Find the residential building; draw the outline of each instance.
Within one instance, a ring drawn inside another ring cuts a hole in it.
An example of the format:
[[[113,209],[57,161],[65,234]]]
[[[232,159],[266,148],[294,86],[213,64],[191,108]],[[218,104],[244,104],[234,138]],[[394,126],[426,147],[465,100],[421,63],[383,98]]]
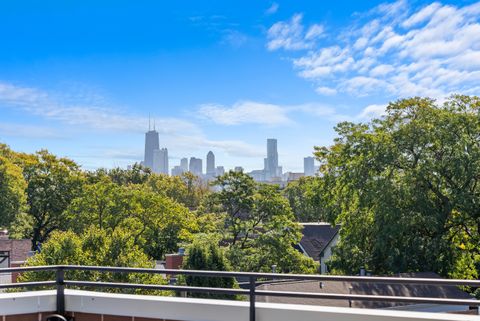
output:
[[[18,267],[23,265],[28,257],[31,256],[33,252],[31,250],[32,243],[30,239],[10,239],[9,237],[8,230],[0,230],[0,268]],[[0,284],[15,282],[16,281],[17,273],[5,273],[7,274],[0,273]]]
[[[374,283],[345,281],[341,282],[335,281],[295,281],[275,281],[267,282],[257,286],[258,290],[273,291],[300,292],[326,294],[364,295],[387,296],[426,297],[439,299],[446,298],[469,300],[473,298],[471,295],[454,286],[434,285],[398,284],[390,283]],[[403,310],[408,311],[445,313],[465,313],[470,311],[469,305],[429,304],[417,304],[402,302],[368,301],[362,300],[302,298],[263,296],[258,301],[263,302],[286,304],[293,304],[343,308],[386,309],[398,311]],[[431,272],[418,272],[416,273],[403,273],[395,275],[395,277],[408,278],[415,278],[440,279],[440,276]]]
[[[339,240],[339,235],[340,225],[334,226],[328,223],[319,222],[321,223],[301,223],[303,228],[302,231],[303,236],[299,244],[295,247],[305,255],[320,263],[320,273],[324,274],[328,272],[328,260],[331,258],[333,249],[337,244]]]

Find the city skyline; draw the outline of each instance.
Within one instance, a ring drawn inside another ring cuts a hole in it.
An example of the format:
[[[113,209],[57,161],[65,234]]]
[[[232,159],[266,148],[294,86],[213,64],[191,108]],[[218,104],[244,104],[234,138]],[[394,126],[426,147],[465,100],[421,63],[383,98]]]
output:
[[[225,167],[221,165],[216,166],[214,151],[209,150],[205,157],[205,168],[203,165],[203,158],[189,157],[182,157],[178,165],[173,165],[170,169],[168,152],[168,148],[160,148],[159,133],[156,131],[155,124],[152,130],[149,123],[149,128],[145,135],[145,142],[144,157],[143,161],[137,162],[150,169],[155,173],[178,176],[188,171],[202,178],[209,179],[225,174]],[[243,166],[237,165],[231,168],[226,168],[229,170],[246,172],[258,181],[276,181],[274,180],[289,181],[294,176],[298,179],[300,174],[307,176],[314,176],[317,170],[314,164],[316,160],[312,157],[304,157],[304,164],[302,172],[293,172],[289,171],[283,174],[283,167],[279,165],[278,148],[278,141],[274,138],[267,138],[267,144],[266,155],[263,168],[246,171]]]
[[[149,114],[155,120],[162,148],[167,148],[172,166],[186,155],[203,159],[208,151],[215,151],[215,161],[229,169],[242,164],[246,171],[263,169],[264,140],[273,136],[283,143],[278,152],[284,171],[302,172],[304,157],[313,156],[314,146],[330,146],[336,136],[333,128],[341,121],[365,122],[383,115],[388,102],[411,96],[426,96],[442,101],[453,92],[478,96],[480,75],[480,2],[445,0],[435,2],[427,0],[303,2],[272,1],[262,2],[229,1],[139,2],[103,3],[87,0],[80,2],[4,1],[0,3],[0,28],[7,31],[0,44],[0,140],[18,151],[31,152],[46,148],[56,155],[72,158],[86,169],[122,167],[144,158],[143,137]],[[445,17],[451,17],[455,23],[444,23]]]

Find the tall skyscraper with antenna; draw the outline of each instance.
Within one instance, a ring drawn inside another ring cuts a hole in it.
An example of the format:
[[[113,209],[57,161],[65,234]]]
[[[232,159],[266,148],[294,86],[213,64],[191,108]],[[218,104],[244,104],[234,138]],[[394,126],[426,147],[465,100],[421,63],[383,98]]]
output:
[[[152,131],[151,126],[151,120],[149,116],[149,129],[147,133],[145,135],[145,145],[144,162],[144,166],[148,168],[153,170],[154,161],[154,152],[155,150],[159,150],[159,135],[158,133],[155,129],[155,123]]]

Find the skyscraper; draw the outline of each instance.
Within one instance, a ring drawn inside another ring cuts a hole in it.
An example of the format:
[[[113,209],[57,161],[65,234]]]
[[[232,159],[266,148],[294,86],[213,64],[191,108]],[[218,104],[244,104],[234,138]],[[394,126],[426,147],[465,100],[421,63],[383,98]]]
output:
[[[225,170],[223,166],[217,166],[215,172],[216,172],[216,176],[221,176],[225,174]]]
[[[163,149],[158,149],[154,150],[153,155],[153,171],[156,173],[160,173],[168,175],[169,171],[168,155],[168,151],[167,148],[161,148]]]
[[[266,167],[265,168],[265,175],[267,180],[269,180],[274,177],[278,177],[278,169],[279,171],[278,164],[278,163],[277,140],[275,139],[267,139],[267,157],[265,163]]]
[[[200,176],[203,174],[202,169],[203,171],[202,159],[192,157],[190,158],[189,171],[192,173],[198,176]]]
[[[207,153],[206,160],[206,173],[207,175],[212,177],[215,176],[215,157],[212,151],[210,151]]]
[[[158,150],[159,148],[159,135],[155,128],[152,131],[149,126],[149,130],[145,135],[145,146],[144,161],[143,163],[145,167],[153,170],[153,168],[154,150]]]
[[[185,172],[189,171],[189,167],[188,158],[182,158],[180,162],[180,166],[183,171],[184,172]]]
[[[315,172],[314,157],[309,156],[311,157],[305,157],[304,160],[304,175],[307,176],[314,176],[315,174]]]

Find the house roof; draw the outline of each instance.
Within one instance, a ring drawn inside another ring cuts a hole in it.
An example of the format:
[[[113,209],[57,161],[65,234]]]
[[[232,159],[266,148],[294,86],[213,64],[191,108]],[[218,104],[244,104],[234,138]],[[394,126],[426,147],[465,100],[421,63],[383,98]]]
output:
[[[298,248],[306,253],[310,257],[317,261],[319,260],[321,254],[339,231],[341,225],[333,226],[328,223],[301,223],[303,230],[302,229],[303,236],[300,242],[300,246],[296,247]]]
[[[420,297],[463,299],[474,299],[470,295],[454,286],[422,285],[414,284],[410,285],[396,284],[383,284],[352,282],[322,281],[322,288],[319,281],[278,281],[280,282],[265,283],[256,287],[260,290],[281,291],[323,293],[371,295],[403,296]],[[262,302],[315,305],[339,307],[349,307],[349,300],[320,299],[258,296],[258,300]],[[352,307],[357,308],[385,308],[406,305],[410,303],[402,303],[353,300]],[[395,276],[400,277],[427,278],[440,278],[437,274],[430,272],[421,272],[417,273],[405,273]]]

